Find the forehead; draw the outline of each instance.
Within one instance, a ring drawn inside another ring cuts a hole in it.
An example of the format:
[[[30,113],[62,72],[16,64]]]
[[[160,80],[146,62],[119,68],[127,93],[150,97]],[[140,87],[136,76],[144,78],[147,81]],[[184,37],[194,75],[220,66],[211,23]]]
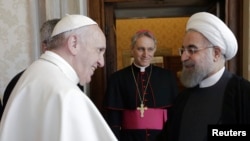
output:
[[[90,31],[92,32],[88,34],[90,35],[84,35],[88,37],[87,39],[87,43],[88,42],[96,46],[97,47],[105,47],[106,45],[106,39],[104,34],[101,29],[97,26],[93,26],[92,29],[94,29]]]
[[[154,48],[154,40],[146,36],[141,36],[143,37],[139,37],[136,41],[135,47],[136,46],[151,47],[153,46]]]
[[[196,31],[187,31],[184,36],[183,42],[183,46],[194,45],[203,45],[207,40],[202,34]]]

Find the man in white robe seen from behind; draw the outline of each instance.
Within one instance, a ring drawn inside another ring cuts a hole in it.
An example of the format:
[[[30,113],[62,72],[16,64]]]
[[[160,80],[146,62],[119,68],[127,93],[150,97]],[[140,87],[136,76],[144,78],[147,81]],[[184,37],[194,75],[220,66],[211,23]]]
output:
[[[3,141],[112,141],[117,140],[108,126],[100,113],[90,100],[77,86],[78,82],[83,85],[91,81],[91,77],[96,69],[104,66],[104,53],[106,49],[106,40],[103,33],[95,21],[85,16],[79,15],[67,15],[59,21],[53,30],[47,51],[27,69],[19,80],[11,95],[5,111],[3,115],[0,127],[0,140]]]

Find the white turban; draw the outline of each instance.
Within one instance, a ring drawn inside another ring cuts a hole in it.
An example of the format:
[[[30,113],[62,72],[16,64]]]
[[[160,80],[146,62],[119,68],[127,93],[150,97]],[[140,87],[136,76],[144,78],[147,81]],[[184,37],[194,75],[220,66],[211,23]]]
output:
[[[238,46],[237,41],[234,35],[227,25],[217,17],[209,13],[205,12],[200,12],[191,16],[187,23],[186,30],[192,29],[199,32],[205,36],[214,46],[218,46],[222,50],[222,54],[226,55],[225,56],[225,59],[228,60],[232,59],[236,54],[238,49]]]
[[[84,26],[97,24],[97,23],[88,17],[81,15],[68,15],[68,14],[60,20],[56,25],[54,28],[54,29],[51,36],[52,37],[64,32],[69,31],[74,29],[79,28]]]

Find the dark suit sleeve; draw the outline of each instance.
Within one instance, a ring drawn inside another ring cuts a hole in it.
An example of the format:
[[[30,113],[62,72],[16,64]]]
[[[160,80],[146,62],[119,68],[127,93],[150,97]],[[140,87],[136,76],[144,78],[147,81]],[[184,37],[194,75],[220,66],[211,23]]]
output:
[[[120,104],[122,104],[121,96],[120,92],[120,88],[118,80],[118,77],[117,77],[113,75],[109,80],[108,83],[105,96],[104,97],[103,106],[104,104],[105,114],[105,119],[115,135],[118,139],[119,141],[120,137],[120,133],[122,121],[122,109]]]
[[[249,81],[242,78],[243,77],[234,76],[229,82],[226,89],[224,99],[222,117],[222,123],[226,124],[230,123],[239,124],[250,124],[250,83]]]
[[[0,120],[1,122],[1,118],[3,113],[3,109],[2,100],[0,98]]]
[[[119,141],[120,139],[120,134],[121,126],[121,122],[122,116],[121,118],[122,112],[119,110],[109,110],[107,111],[106,120],[107,122],[113,132],[117,138]]]
[[[1,116],[0,119],[1,119],[3,113],[6,105],[11,93],[19,79],[23,73],[25,71],[23,71],[19,73],[13,78],[12,79],[7,86],[4,92],[3,98],[3,102],[1,104],[1,110],[2,108],[0,115]]]

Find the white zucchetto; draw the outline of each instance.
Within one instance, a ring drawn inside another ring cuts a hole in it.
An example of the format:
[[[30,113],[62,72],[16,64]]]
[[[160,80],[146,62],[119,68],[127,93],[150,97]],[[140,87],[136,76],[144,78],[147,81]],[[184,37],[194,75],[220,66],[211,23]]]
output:
[[[90,18],[86,16],[80,15],[70,15],[68,14],[60,20],[56,25],[54,28],[53,32],[52,33],[51,37],[53,37],[61,33],[65,32],[78,28],[85,26],[97,24],[97,23]]]

